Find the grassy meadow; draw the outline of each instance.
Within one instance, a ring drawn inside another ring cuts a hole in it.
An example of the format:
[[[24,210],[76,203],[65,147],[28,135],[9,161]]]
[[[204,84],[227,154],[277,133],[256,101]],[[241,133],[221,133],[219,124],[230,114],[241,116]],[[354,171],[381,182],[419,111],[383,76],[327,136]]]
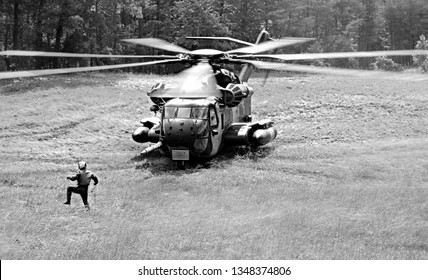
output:
[[[174,82],[174,77],[107,73],[94,73],[0,81],[0,259],[328,259],[428,259],[428,98],[426,82],[383,81],[315,75],[272,75],[263,87],[263,78],[254,77],[249,80],[255,91],[253,99],[253,119],[272,118],[280,134],[275,141],[255,151],[240,149],[222,154],[206,163],[198,163],[185,170],[177,170],[170,160],[155,153],[145,165],[138,153],[147,146],[132,141],[131,134],[142,117],[152,115],[146,93],[157,81]],[[78,160],[84,160],[101,181],[90,199],[92,211],[85,211],[79,195],[73,194],[71,207],[63,205],[68,184],[65,176],[74,174]]]

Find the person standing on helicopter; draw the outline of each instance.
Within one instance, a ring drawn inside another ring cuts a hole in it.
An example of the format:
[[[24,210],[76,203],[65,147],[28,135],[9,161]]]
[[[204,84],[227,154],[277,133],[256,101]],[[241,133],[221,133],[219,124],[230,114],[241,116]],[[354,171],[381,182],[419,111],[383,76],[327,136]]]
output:
[[[76,193],[80,194],[83,202],[85,206],[88,210],[90,209],[88,201],[88,189],[91,179],[94,181],[94,188],[98,183],[98,178],[90,171],[86,170],[87,165],[85,161],[80,161],[78,164],[79,171],[75,175],[71,176],[67,176],[67,179],[73,181],[77,180],[77,187],[67,187],[67,201],[63,204],[70,205],[71,201],[71,197],[72,193]]]

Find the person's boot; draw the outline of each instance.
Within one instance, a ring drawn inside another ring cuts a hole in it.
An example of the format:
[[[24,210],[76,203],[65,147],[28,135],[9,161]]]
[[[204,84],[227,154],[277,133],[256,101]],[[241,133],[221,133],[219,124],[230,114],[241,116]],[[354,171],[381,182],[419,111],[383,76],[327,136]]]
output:
[[[67,188],[67,193],[66,202],[63,204],[67,205],[70,205],[71,198],[72,192],[72,188],[70,187]]]

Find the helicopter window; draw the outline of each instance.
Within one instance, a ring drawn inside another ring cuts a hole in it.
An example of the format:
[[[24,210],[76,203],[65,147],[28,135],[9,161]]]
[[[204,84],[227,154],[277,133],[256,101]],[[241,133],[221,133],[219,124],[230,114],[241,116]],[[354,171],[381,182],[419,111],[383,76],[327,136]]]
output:
[[[197,131],[196,135],[198,138],[205,137],[208,135],[208,131],[210,131],[206,128],[208,128],[208,122],[207,120],[203,120],[200,125]]]
[[[176,113],[177,109],[176,107],[164,107],[164,118],[175,118]]]
[[[177,117],[178,118],[190,118],[191,114],[191,109],[193,108],[188,108],[182,107],[184,108],[178,108]]]
[[[216,113],[213,107],[212,109],[211,107],[210,112],[210,122],[212,127],[216,127],[218,126],[218,122]]]
[[[192,108],[192,117],[196,119],[207,119],[208,115],[208,111],[207,108],[200,108],[194,107],[196,108]]]
[[[164,107],[164,118],[184,118],[203,119],[207,119],[208,117],[208,108],[200,107],[196,107],[192,108],[188,107]]]

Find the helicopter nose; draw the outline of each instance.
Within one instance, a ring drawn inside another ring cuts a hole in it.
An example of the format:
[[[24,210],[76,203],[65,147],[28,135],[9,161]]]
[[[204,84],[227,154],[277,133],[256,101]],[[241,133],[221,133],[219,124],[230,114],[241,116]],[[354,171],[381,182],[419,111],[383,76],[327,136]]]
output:
[[[192,120],[183,120],[171,119],[169,124],[167,125],[165,130],[166,132],[166,136],[165,140],[168,144],[172,145],[187,146],[192,147],[195,139],[194,129],[194,124]]]

